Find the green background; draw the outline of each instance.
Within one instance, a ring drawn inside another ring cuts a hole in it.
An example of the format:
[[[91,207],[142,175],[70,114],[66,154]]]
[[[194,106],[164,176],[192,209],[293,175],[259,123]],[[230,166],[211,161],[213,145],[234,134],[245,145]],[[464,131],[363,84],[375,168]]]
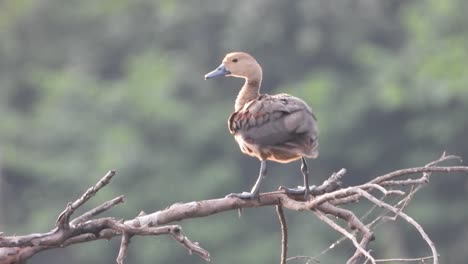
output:
[[[437,158],[445,151],[468,158],[468,1],[460,0],[349,0],[317,0],[279,1],[257,0],[220,1],[80,0],[3,0],[0,4],[0,229],[9,235],[48,231],[66,203],[76,198],[110,169],[118,170],[116,178],[80,211],[85,210],[121,194],[126,195],[126,203],[105,214],[122,218],[132,218],[141,211],[154,212],[176,202],[215,198],[251,188],[258,171],[259,162],[242,154],[226,127],[226,121],[233,109],[234,99],[243,81],[232,78],[203,81],[204,74],[217,67],[226,52],[245,51],[254,55],[264,68],[263,93],[286,92],[302,98],[311,105],[319,120],[320,134],[320,158],[309,161],[313,183],[320,183],[334,171],[347,167],[346,184],[359,184],[374,176],[404,167],[419,166]],[[280,231],[273,207],[244,211],[242,219],[235,211],[181,222],[186,234],[212,252],[212,263],[277,263],[280,255]],[[464,175],[435,175],[428,186],[421,191],[406,211],[424,226],[439,248],[442,263],[464,264],[468,258],[468,177]],[[290,231],[289,256],[318,254],[340,236],[309,213],[286,212]],[[402,221],[379,226],[371,250],[376,257],[416,257],[429,255],[430,251],[414,230]],[[133,238],[126,263],[204,263],[198,256],[192,256],[168,237]],[[98,241],[40,253],[29,263],[113,263],[118,251],[119,239]],[[280,185],[296,186],[301,183],[300,164],[296,162],[288,165],[269,163],[269,175],[262,190],[274,190]],[[321,257],[321,263],[344,263],[354,250],[347,241]]]

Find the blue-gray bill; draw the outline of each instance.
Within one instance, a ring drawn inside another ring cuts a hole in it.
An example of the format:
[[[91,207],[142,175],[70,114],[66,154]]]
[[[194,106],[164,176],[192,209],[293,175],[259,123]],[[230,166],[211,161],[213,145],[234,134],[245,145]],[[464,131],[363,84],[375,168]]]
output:
[[[205,75],[205,80],[213,78],[227,75],[231,73],[231,72],[227,70],[224,64],[221,64],[219,67],[209,73]]]

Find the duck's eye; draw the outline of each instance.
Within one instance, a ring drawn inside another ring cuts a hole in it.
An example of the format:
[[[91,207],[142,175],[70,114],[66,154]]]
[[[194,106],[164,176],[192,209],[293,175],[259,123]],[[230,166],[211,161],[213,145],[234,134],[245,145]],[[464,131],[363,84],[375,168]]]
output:
[[[238,61],[237,57],[236,59],[235,57],[233,60],[232,58],[232,62],[237,63]]]

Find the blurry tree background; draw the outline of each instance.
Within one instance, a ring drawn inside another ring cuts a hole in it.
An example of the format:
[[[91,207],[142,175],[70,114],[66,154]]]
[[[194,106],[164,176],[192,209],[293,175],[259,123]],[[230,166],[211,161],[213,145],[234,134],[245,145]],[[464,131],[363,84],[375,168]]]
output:
[[[0,2],[0,230],[10,235],[49,231],[64,206],[97,181],[107,170],[115,168],[119,175],[90,202],[96,205],[119,194],[126,194],[126,203],[112,210],[110,215],[125,218],[133,217],[142,210],[151,212],[176,202],[222,197],[227,193],[248,190],[257,175],[259,162],[241,154],[226,126],[226,120],[233,109],[234,99],[243,81],[232,78],[204,82],[203,75],[217,66],[226,52],[246,51],[254,55],[264,67],[263,93],[286,92],[304,98],[318,115],[320,130],[320,158],[310,161],[313,182],[318,184],[334,171],[344,167],[348,169],[347,184],[363,182],[370,177],[404,167],[421,165],[438,157],[445,150],[468,159],[468,0],[385,0],[306,0],[290,1],[244,0],[235,1],[133,0],[68,1],[56,0],[5,0]],[[273,207],[245,211],[241,219],[235,212],[182,222],[186,234],[209,250],[214,263],[276,263],[279,259],[280,231]],[[431,184],[419,193],[407,212],[423,225],[438,246],[443,263],[466,263],[468,238],[468,176],[432,177]],[[290,256],[318,254],[340,236],[311,215],[287,212],[290,234]],[[399,226],[397,221],[377,229],[373,250],[377,257],[424,256],[430,251],[412,229]],[[139,238],[132,241],[127,263],[204,263],[197,256],[191,256],[171,239],[161,237]],[[108,242],[100,241],[44,252],[32,259],[30,263],[112,263],[117,255],[119,240]],[[262,190],[274,190],[280,185],[296,186],[302,182],[298,162],[289,165],[270,164],[269,176]],[[320,258],[323,263],[342,263],[354,251],[350,243],[344,243]]]

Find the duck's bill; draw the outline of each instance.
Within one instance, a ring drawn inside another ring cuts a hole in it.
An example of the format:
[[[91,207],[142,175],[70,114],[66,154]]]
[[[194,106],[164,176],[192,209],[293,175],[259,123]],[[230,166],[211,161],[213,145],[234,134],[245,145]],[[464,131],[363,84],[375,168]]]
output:
[[[221,64],[220,66],[211,72],[205,75],[205,80],[213,78],[227,75],[231,73],[232,72],[228,71],[224,65],[225,64]]]

